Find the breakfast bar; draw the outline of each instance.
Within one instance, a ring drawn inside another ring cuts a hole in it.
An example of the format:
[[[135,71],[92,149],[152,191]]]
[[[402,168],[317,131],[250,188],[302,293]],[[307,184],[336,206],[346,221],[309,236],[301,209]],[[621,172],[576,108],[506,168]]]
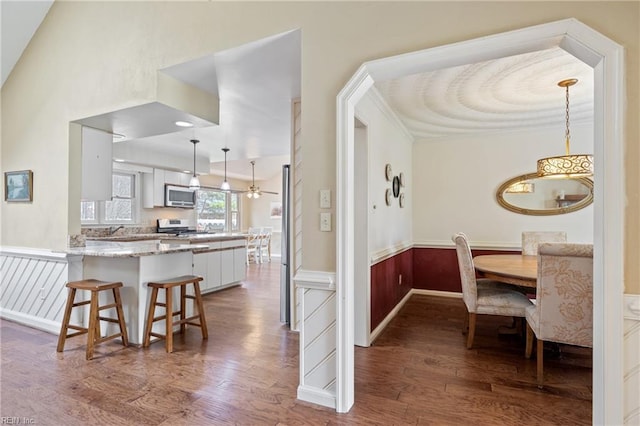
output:
[[[121,295],[125,320],[130,343],[140,346],[143,342],[145,318],[151,293],[146,284],[151,281],[157,281],[181,275],[191,275],[193,270],[193,250],[208,247],[190,244],[148,242],[140,241],[135,244],[124,246],[101,244],[69,249],[65,252],[71,254],[83,256],[82,269],[82,276],[86,278],[93,278],[106,281],[117,281],[122,282],[124,286],[121,290]],[[160,322],[154,325],[154,332],[165,333],[164,324]],[[105,324],[103,333],[114,332],[107,327],[114,327],[114,324]]]

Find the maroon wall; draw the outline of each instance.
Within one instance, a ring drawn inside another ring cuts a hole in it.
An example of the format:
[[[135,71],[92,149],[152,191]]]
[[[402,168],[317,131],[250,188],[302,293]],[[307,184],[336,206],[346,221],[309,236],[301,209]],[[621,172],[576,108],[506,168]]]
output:
[[[371,266],[371,332],[375,329],[412,288],[456,292],[461,292],[461,284],[456,252],[455,248],[413,248]],[[472,250],[472,256],[487,254],[512,254],[518,252],[499,250]],[[398,283],[400,273],[402,277],[402,284]]]
[[[413,287],[413,275],[414,271],[412,250],[410,249],[376,264],[371,267],[371,331],[373,331]],[[402,283],[399,283],[399,276],[402,275]]]
[[[457,292],[462,292],[456,251],[455,248],[413,248],[413,263],[414,267],[413,276],[414,277],[413,288]],[[487,254],[513,254],[519,252],[499,250],[472,250],[472,256]]]

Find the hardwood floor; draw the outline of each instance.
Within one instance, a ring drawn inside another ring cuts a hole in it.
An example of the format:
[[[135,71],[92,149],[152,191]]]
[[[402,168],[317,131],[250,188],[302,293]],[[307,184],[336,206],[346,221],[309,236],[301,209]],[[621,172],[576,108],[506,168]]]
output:
[[[189,327],[184,336],[174,335],[174,353],[166,354],[163,342],[154,343],[147,349],[122,347],[118,340],[97,345],[93,361],[85,361],[85,336],[69,339],[62,354],[56,352],[57,336],[6,321],[0,321],[1,364],[0,377],[0,417],[18,417],[38,425],[273,425],[294,424],[431,425],[490,424],[511,425],[553,424],[574,425],[591,423],[591,351],[563,346],[560,356],[545,353],[545,390],[539,390],[535,383],[535,359],[524,359],[524,340],[518,336],[497,336],[497,326],[510,324],[508,319],[479,316],[474,348],[467,351],[461,330],[464,308],[461,300],[418,295],[413,296],[371,348],[355,348],[356,404],[348,414],[338,414],[333,410],[296,400],[298,380],[298,336],[279,323],[279,263],[251,265],[246,282],[241,286],[203,296],[210,338],[203,341],[198,327]]]

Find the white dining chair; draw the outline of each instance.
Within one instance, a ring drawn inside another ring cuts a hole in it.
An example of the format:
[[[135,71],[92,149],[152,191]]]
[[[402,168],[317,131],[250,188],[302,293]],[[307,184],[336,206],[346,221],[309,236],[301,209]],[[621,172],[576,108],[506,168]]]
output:
[[[542,243],[562,243],[567,241],[567,236],[566,232],[560,231],[524,231],[522,234],[522,255],[538,255],[538,246]]]
[[[271,240],[273,231],[273,227],[262,227],[260,234],[261,239],[260,250],[260,256],[261,262],[267,261],[271,262]]]
[[[532,352],[534,334],[537,340],[536,354],[537,358],[537,383],[540,388],[543,384],[543,342],[547,341],[585,347],[593,347],[593,244],[546,243],[539,245],[538,261],[537,304],[526,309],[527,337],[525,356],[529,359]]]
[[[471,250],[466,235],[462,233],[457,233],[451,238],[455,242],[462,287],[463,300],[467,310],[464,323],[463,332],[467,331],[467,349],[472,347],[475,333],[476,319],[477,314],[488,315],[495,315],[524,318],[526,308],[532,305],[531,301],[523,294],[508,284],[501,283],[486,279],[476,279]]]
[[[256,264],[261,263],[261,228],[255,227],[250,227],[247,232],[246,255],[246,264],[249,265],[251,260]]]

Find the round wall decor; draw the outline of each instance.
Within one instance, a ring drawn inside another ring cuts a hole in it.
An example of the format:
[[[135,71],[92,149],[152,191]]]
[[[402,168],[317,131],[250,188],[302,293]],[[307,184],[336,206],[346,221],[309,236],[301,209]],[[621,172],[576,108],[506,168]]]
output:
[[[399,195],[400,191],[400,180],[398,176],[397,176],[393,177],[392,187],[393,189],[393,195],[396,199]]]

